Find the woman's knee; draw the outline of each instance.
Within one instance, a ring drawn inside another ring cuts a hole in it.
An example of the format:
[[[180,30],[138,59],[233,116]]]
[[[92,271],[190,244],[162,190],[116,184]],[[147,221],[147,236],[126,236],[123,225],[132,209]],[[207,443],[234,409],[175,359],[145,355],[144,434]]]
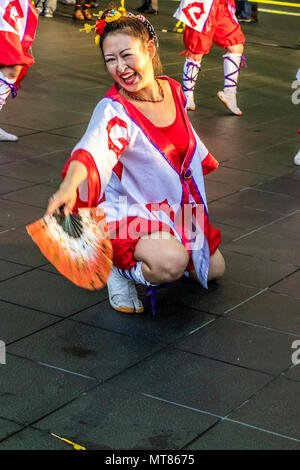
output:
[[[226,266],[224,258],[219,250],[217,249],[215,253],[210,257],[210,264],[208,276],[208,281],[221,279],[223,276],[225,272],[226,268]]]
[[[244,45],[243,44],[240,44],[236,45],[232,45],[227,47],[227,51],[230,53],[237,54],[243,54],[244,49]]]
[[[157,271],[158,275],[160,275],[162,282],[170,282],[175,281],[181,278],[185,271],[189,261],[189,256],[186,250],[184,248],[181,250],[167,250],[163,253],[159,262],[157,266]]]
[[[0,68],[0,70],[6,78],[13,80],[16,80],[18,77],[22,68],[22,66],[17,65],[13,65],[11,66],[5,66]]]

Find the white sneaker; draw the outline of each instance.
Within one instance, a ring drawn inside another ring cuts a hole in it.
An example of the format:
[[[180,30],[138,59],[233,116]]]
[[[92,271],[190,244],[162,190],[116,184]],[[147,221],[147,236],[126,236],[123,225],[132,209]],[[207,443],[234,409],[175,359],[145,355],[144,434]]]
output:
[[[226,108],[234,114],[240,116],[242,115],[242,111],[238,108],[236,100],[236,93],[225,93],[222,91],[218,91],[217,95],[220,101],[224,104]]]
[[[74,5],[76,4],[76,0],[60,0],[61,5],[62,4],[69,5]]]
[[[46,8],[45,11],[44,16],[47,18],[53,18],[53,13],[52,9],[48,8]]]
[[[144,309],[142,302],[139,300],[136,289],[135,284],[133,281],[128,280],[119,274],[117,268],[113,267],[112,271],[107,283],[109,298],[110,305],[116,310],[125,313],[142,313]]]
[[[0,127],[0,141],[18,141],[18,137],[12,134],[10,134],[6,132],[2,129]]]
[[[295,157],[294,158],[294,164],[298,166],[300,166],[300,149],[299,151]]]
[[[43,6],[38,5],[37,7],[36,5],[36,10],[39,16],[42,14],[43,10]]]

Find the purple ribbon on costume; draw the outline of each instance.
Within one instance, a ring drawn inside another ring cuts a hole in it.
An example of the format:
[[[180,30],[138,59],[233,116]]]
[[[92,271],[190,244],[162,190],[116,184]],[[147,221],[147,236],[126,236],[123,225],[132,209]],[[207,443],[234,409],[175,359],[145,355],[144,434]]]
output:
[[[146,289],[146,301],[148,296],[152,296],[151,297],[152,315],[155,316],[156,314],[156,308],[155,310],[156,304],[156,294],[159,289],[168,288],[170,287],[170,284],[162,284],[160,285],[152,286]]]
[[[243,54],[241,57],[241,63],[240,67],[241,67],[245,66],[243,67],[247,68],[247,63],[246,58]]]
[[[0,77],[0,81],[1,81],[7,85],[10,89],[12,97],[13,98],[15,98],[17,95],[17,89],[15,85],[11,84],[5,80],[1,78]]]
[[[201,65],[198,65],[193,62],[187,62],[186,66],[187,68],[187,72],[183,72],[183,90],[184,92],[189,91],[194,91],[195,86],[198,72],[201,70]],[[191,85],[190,89],[189,87],[185,85],[185,82],[189,83],[189,81]],[[194,68],[199,69],[195,71],[194,72]],[[195,74],[195,75],[192,74],[196,73]],[[191,74],[191,76],[188,75]]]
[[[236,68],[236,70],[226,75],[225,76],[225,80],[227,80],[232,82],[232,84],[228,84],[224,85],[224,88],[231,87],[235,87],[237,86],[237,82],[231,76],[231,75],[235,75],[238,72],[239,75],[242,66],[244,66],[246,69],[247,67],[246,57],[242,55],[241,58],[241,60],[239,66],[237,64],[234,60],[227,56],[225,56],[225,59],[229,60]]]

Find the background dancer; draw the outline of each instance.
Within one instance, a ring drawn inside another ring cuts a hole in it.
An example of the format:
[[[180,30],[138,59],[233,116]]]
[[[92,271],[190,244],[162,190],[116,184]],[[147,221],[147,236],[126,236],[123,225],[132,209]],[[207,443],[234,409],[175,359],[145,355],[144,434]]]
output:
[[[33,42],[36,30],[38,16],[31,0],[2,0],[0,4],[0,111],[11,93],[14,98],[17,93],[17,89],[19,84],[26,74],[28,67],[34,63],[34,59],[28,52]],[[0,128],[0,141],[14,141],[19,140],[17,136],[10,134]]]
[[[207,281],[221,277],[225,269],[224,259],[218,249],[221,239],[219,230],[212,228],[208,217],[203,175],[212,171],[218,166],[190,125],[184,106],[185,99],[179,83],[165,76],[155,76],[161,64],[157,53],[157,38],[151,24],[141,15],[121,16],[120,12],[114,10],[104,12],[96,27],[107,70],[116,83],[96,107],[86,132],[74,149],[64,171],[65,178],[59,189],[50,199],[46,215],[50,215],[63,205],[66,216],[75,206],[100,206],[104,208],[109,226],[113,249],[113,271],[108,281],[109,303],[116,310],[128,313],[143,311],[143,306],[137,295],[135,283],[151,286],[178,280],[187,270],[207,288]],[[187,224],[177,224],[181,210],[187,206],[193,210]],[[202,242],[193,249],[189,229],[191,222],[196,231],[195,239]],[[197,217],[197,211],[200,207],[203,217]]]
[[[74,8],[73,18],[79,20],[90,20],[92,19],[92,15],[89,9],[91,8],[91,2],[82,0],[77,0],[75,4],[75,10]]]
[[[236,96],[237,84],[241,63],[245,39],[240,26],[235,16],[235,4],[234,0],[206,0],[202,3],[196,2],[192,0],[182,0],[174,15],[177,19],[182,21],[186,25],[183,40],[187,50],[183,73],[183,87],[184,93],[187,99],[187,110],[195,110],[194,93],[196,82],[201,66],[203,55],[208,54],[211,48],[213,42],[218,46],[228,51],[223,55],[224,61],[224,72],[225,78],[223,91],[219,91],[217,95],[220,100],[233,114],[238,115],[242,114],[241,110],[237,107]]]

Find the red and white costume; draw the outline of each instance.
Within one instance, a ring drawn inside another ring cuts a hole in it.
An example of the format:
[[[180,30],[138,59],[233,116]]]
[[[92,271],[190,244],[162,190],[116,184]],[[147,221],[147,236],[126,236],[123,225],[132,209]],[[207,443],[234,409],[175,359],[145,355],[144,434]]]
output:
[[[213,40],[220,48],[225,48],[229,46],[240,44],[244,44],[245,38],[235,15],[235,0],[206,0],[200,1],[186,0],[182,0],[174,15],[179,20],[183,22],[186,26],[184,34],[184,44],[190,52],[197,54],[208,54],[210,50]]]
[[[116,228],[121,239],[119,227],[130,228],[130,223],[134,220],[134,225],[142,234],[158,230],[169,231],[190,250],[192,262],[202,284],[206,287],[210,256],[221,242],[219,229],[213,229],[208,219],[207,206],[203,175],[213,171],[219,163],[212,157],[191,126],[184,108],[185,99],[179,83],[167,77],[159,77],[160,80],[168,80],[175,100],[179,105],[189,137],[188,149],[182,162],[179,162],[177,149],[159,128],[155,126],[130,102],[120,95],[115,84],[99,103],[95,109],[85,134],[75,147],[63,173],[65,175],[71,161],[76,160],[82,162],[87,168],[89,178],[79,186],[77,206],[94,206],[101,205],[105,210],[111,233],[111,239]],[[191,241],[187,237],[187,231],[178,229],[176,218],[184,205],[191,207],[199,206],[203,209],[204,221],[194,221],[197,226],[197,236],[201,243],[197,245],[197,249],[191,249]],[[136,261],[124,265],[124,261],[116,256],[118,243],[122,244],[124,240],[112,240],[114,249],[114,265],[122,269],[129,269]],[[152,227],[148,229],[148,221]],[[147,222],[143,227],[143,221]]]
[[[228,52],[223,56],[224,60],[224,91],[220,91],[217,95],[220,100],[233,114],[239,115],[243,114],[237,106],[236,99],[236,92],[238,77],[240,70],[242,55],[240,51],[245,41],[245,38],[235,15],[235,0],[204,0],[200,1],[188,0],[181,0],[180,4],[173,16],[181,21],[186,25],[183,38],[187,53],[183,71],[183,87],[184,93],[187,99],[187,110],[195,110],[194,93],[196,83],[198,75],[201,69],[201,64],[202,56],[209,53],[213,42],[218,46],[224,49],[234,46],[238,46],[238,53]]]
[[[0,66],[21,65],[28,67],[34,63],[34,59],[28,52],[33,43],[37,26],[38,16],[31,0],[1,0],[0,7]]]
[[[35,62],[29,51],[34,39],[37,26],[37,22],[38,16],[31,0],[1,0],[0,6],[0,110],[1,110],[11,92],[14,98],[17,93],[17,89],[19,84],[26,74],[28,68]],[[0,141],[17,141],[17,137],[0,129]],[[8,76],[8,71],[1,70],[4,67],[12,67],[14,66],[21,66],[14,72],[18,75],[10,79]]]

